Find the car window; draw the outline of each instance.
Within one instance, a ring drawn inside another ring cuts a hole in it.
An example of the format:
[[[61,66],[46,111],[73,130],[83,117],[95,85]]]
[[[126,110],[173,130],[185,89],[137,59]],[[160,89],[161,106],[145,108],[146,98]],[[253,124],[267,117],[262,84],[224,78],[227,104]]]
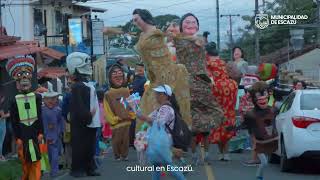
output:
[[[292,105],[294,100],[295,94],[293,91],[286,99],[280,109],[280,113],[282,113],[286,112],[290,109]]]
[[[300,100],[300,106],[301,110],[320,110],[320,94],[302,94]]]

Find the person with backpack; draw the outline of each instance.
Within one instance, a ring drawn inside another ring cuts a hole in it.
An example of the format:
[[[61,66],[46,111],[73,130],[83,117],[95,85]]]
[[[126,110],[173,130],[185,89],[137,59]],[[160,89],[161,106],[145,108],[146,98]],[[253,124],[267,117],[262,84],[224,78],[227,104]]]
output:
[[[171,88],[169,85],[160,85],[159,87],[153,88],[157,102],[160,104],[160,108],[154,110],[151,114],[147,116],[138,111],[136,116],[143,121],[148,123],[152,126],[159,124],[160,126],[164,127],[167,134],[173,143],[173,147],[181,145],[177,141],[179,138],[184,139],[176,135],[178,135],[176,128],[179,128],[175,125],[179,124],[181,128],[181,119],[175,117],[180,116],[180,112],[179,107],[176,100]],[[150,162],[155,166],[161,165],[166,167],[173,166],[172,157],[168,158],[162,158],[166,156],[163,154],[157,154],[155,153],[153,154],[160,157],[149,157],[149,159],[158,159],[158,161]],[[186,179],[181,171],[169,171],[176,179],[181,180]],[[160,179],[160,171],[153,171],[153,175],[152,180],[156,180]],[[180,134],[188,134],[190,138],[189,142],[191,142],[191,133],[180,128],[180,132],[184,132]],[[151,137],[153,132],[151,126],[149,137]],[[164,152],[162,153],[168,152],[164,149],[160,149],[162,150],[158,152]],[[153,148],[152,145],[148,144],[148,148]],[[158,141],[158,142],[162,142],[162,139]],[[147,152],[148,155],[148,149]]]

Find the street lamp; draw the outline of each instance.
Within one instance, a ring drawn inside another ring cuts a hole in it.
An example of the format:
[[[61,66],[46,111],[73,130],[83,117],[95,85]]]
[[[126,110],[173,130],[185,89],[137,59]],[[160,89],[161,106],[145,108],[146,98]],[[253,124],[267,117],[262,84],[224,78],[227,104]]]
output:
[[[297,51],[302,49],[304,44],[304,39],[303,34],[304,36],[304,29],[290,29],[290,33],[291,39],[290,37],[290,42],[294,50]]]

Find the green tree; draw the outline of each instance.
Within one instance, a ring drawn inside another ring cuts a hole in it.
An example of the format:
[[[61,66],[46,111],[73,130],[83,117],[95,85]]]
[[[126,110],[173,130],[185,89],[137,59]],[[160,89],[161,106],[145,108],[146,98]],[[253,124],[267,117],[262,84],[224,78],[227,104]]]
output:
[[[137,42],[138,40],[138,38],[141,32],[141,30],[134,25],[132,20],[131,20],[122,26],[117,26],[120,28],[122,28],[123,32],[128,33],[133,35],[132,38],[131,44],[128,46],[132,48]],[[154,17],[155,24],[157,28],[163,31],[165,31],[166,27],[167,27],[168,23],[175,19],[178,19],[179,17],[175,15],[167,14],[165,15],[161,15]],[[111,40],[117,39],[117,42],[119,42],[119,44],[113,44],[113,46],[117,47],[121,47],[125,46],[122,44],[126,41],[122,38],[122,36],[117,35],[119,36],[116,36],[110,37],[110,41]]]
[[[316,7],[312,0],[276,0],[273,2],[266,2],[266,5],[264,14],[273,15],[287,15],[285,14],[294,15],[308,15],[308,20],[298,21],[299,24],[311,24],[316,22]],[[260,30],[260,54],[263,55],[273,52],[283,47],[286,47],[288,43],[288,39],[290,38],[290,29],[289,25],[271,25],[264,30]],[[243,29],[239,29],[239,32],[243,35],[238,39],[237,39],[235,44],[243,48],[246,55],[246,59],[251,60],[255,58],[255,41],[254,28],[255,24],[254,20],[254,16],[242,16],[242,20],[248,23]],[[316,35],[316,28],[306,28],[304,37],[305,39],[305,44],[313,43]]]

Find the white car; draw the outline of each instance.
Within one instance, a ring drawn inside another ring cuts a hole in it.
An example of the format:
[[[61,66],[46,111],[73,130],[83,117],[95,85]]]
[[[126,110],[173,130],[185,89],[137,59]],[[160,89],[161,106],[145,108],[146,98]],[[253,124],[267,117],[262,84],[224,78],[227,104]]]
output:
[[[298,90],[291,93],[286,99],[281,106],[279,113],[276,118],[276,126],[280,137],[279,140],[279,147],[276,153],[280,158],[281,171],[287,171],[291,170],[293,161],[294,158],[305,157],[320,158],[320,89],[315,89],[313,90]]]

